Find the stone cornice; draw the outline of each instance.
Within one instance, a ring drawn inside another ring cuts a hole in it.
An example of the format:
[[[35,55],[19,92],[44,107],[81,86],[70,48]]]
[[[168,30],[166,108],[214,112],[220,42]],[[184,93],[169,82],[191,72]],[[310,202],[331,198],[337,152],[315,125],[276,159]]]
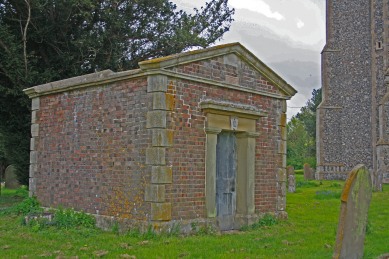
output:
[[[109,70],[101,72],[53,82],[28,88],[23,91],[31,98],[63,92],[76,90],[84,88],[110,84],[119,81],[140,77],[144,77],[150,75],[156,75],[158,74],[180,79],[213,85],[221,87],[255,94],[280,99],[288,100],[291,97],[280,95],[243,87],[236,85],[221,82],[213,80],[175,72],[167,70],[153,70],[147,71],[137,70],[115,73]],[[109,71],[110,73],[105,73]]]
[[[119,81],[144,75],[141,70],[137,69],[123,72],[118,72],[116,73],[110,70],[106,70],[99,72],[85,75],[62,80],[36,86],[22,90],[31,98],[33,98],[45,95],[63,92],[81,89],[83,88],[108,84]]]
[[[76,90],[88,87],[92,87],[110,84],[114,82],[151,75],[159,74],[181,79],[193,81],[217,86],[274,98],[288,100],[297,92],[293,87],[288,84],[272,70],[239,43],[232,43],[195,51],[187,52],[162,58],[145,61],[139,63],[140,69],[121,72],[114,72],[110,70],[106,70],[99,72],[62,80],[40,85],[25,89],[24,92],[31,98],[63,92]],[[176,72],[166,69],[173,66],[224,55],[232,53],[235,54],[244,61],[249,64],[269,81],[279,88],[283,94],[272,93],[240,86],[233,84]]]
[[[200,103],[200,105],[201,109],[207,113],[211,113],[227,115],[236,115],[245,118],[255,119],[259,119],[261,117],[266,117],[267,113],[255,108],[251,106],[240,104],[239,105],[231,103],[225,102],[221,102],[210,100],[205,100]]]

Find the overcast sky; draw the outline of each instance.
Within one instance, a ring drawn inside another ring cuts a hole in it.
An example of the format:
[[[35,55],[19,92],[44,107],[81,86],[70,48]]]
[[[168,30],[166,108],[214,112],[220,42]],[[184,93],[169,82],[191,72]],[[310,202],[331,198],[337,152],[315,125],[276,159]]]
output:
[[[300,110],[292,107],[300,107],[305,105],[306,101],[310,98],[312,90],[321,87],[320,80],[320,53],[324,46],[325,42],[325,0],[229,0],[229,4],[236,10],[230,31],[225,34],[222,41],[216,44],[220,44],[234,42],[240,42],[274,70],[289,83],[297,89],[299,93],[288,102],[288,116],[289,118]],[[206,0],[170,0],[177,4],[178,8],[186,10],[192,10],[194,6],[198,8],[205,4]]]

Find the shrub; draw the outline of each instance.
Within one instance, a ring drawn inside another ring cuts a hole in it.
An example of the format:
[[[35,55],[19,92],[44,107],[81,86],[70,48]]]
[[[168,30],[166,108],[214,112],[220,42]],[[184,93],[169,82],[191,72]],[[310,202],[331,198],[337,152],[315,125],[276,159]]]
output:
[[[71,228],[83,226],[84,227],[90,228],[95,226],[95,218],[91,215],[87,214],[83,212],[79,212],[72,209],[63,209],[61,208],[54,212],[54,219],[52,225],[56,226],[59,228]]]
[[[23,217],[29,214],[34,213],[41,213],[43,210],[35,197],[26,197],[22,202],[18,203],[13,206],[0,211],[1,214],[14,214],[23,216]]]

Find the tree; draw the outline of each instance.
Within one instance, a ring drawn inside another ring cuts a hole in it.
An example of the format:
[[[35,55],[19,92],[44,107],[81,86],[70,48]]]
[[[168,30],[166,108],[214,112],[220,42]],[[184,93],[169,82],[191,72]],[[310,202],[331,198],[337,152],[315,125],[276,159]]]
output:
[[[0,184],[3,181],[4,177],[5,170],[8,164],[5,154],[4,141],[4,140],[0,132]]]
[[[305,106],[301,108],[299,113],[295,116],[298,120],[302,121],[306,130],[310,136],[316,139],[316,112],[317,108],[321,102],[322,100],[322,93],[321,88],[319,89],[315,89],[312,91],[312,95],[311,99],[308,100]]]
[[[309,135],[302,121],[301,121],[295,117],[291,117],[293,118],[288,122],[287,127],[288,134],[287,155],[287,163],[297,169],[301,169],[306,162],[312,166],[315,166],[315,159],[312,148],[315,144],[315,140]]]
[[[136,68],[139,61],[178,53],[194,47],[207,47],[220,39],[230,26],[234,10],[229,8],[227,4],[228,0],[214,0],[190,14],[178,9],[175,4],[166,0],[10,0],[0,0],[0,121],[0,132],[4,138],[5,153],[8,161],[19,168],[19,181],[26,185],[28,180],[28,162],[30,131],[30,102],[22,90],[31,86],[106,69],[120,71]]]
[[[307,102],[305,106],[300,109],[300,112],[291,118],[287,125],[287,163],[297,168],[303,168],[304,163],[307,163],[314,167],[316,166],[316,110],[322,99],[321,89],[313,89],[312,96]]]

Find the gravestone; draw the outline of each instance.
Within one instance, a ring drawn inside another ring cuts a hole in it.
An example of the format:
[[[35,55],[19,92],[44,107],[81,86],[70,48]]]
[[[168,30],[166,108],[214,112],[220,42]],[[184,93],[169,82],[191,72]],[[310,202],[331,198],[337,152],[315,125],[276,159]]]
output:
[[[294,167],[292,166],[287,166],[287,177],[289,177],[289,175],[294,175],[295,174],[294,169]]]
[[[314,171],[307,162],[306,164],[305,162],[304,167],[304,179],[307,180],[312,180],[316,179],[314,177]]]
[[[341,199],[341,207],[336,240],[333,258],[363,258],[363,251],[366,227],[369,207],[372,194],[372,186],[370,173],[365,166],[360,164],[355,167],[349,174],[342,192]]]
[[[20,185],[17,179],[16,170],[17,170],[15,166],[13,165],[11,165],[7,167],[5,171],[5,179],[4,177],[5,183],[5,188],[12,189],[16,189],[20,187]]]
[[[288,192],[293,193],[296,191],[296,185],[295,176],[294,174],[290,174],[288,177]]]

